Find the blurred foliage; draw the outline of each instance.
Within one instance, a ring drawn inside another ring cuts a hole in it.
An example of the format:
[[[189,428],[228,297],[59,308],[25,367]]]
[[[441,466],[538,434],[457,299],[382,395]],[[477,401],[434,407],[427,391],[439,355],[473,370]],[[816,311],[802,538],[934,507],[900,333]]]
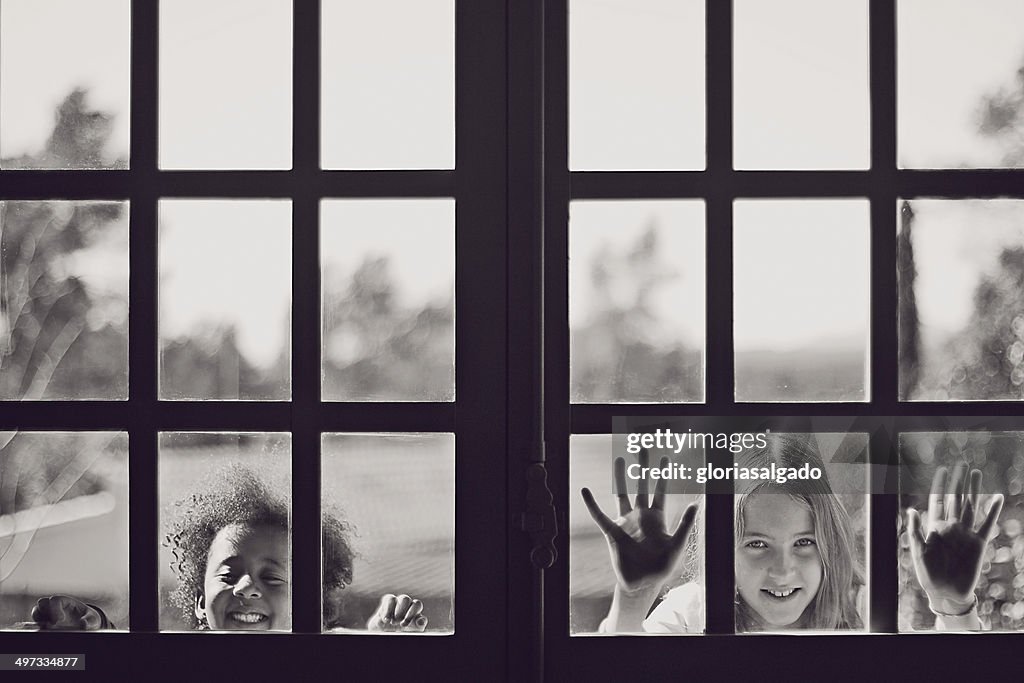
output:
[[[651,301],[660,288],[681,276],[661,259],[657,226],[651,223],[624,253],[605,243],[588,266],[592,291],[588,297],[592,304],[586,323],[571,330],[571,395],[573,400],[591,402],[629,401],[644,402],[691,402],[703,399],[703,367],[701,350],[688,348],[678,342],[659,343],[660,330],[663,325],[652,308]]]
[[[927,509],[927,494],[936,467],[964,464],[983,472],[983,493],[1000,492],[1007,496],[998,523],[999,533],[988,547],[976,593],[979,601],[979,615],[985,630],[1024,630],[1024,484],[1024,433],[963,432],[959,433],[918,433],[901,435],[900,444],[901,471],[901,510],[912,506],[922,511]],[[929,611],[927,598],[917,581],[911,558],[904,514],[899,528],[899,630],[931,630],[936,617]],[[983,495],[982,509],[987,509],[987,496]]]
[[[449,401],[454,399],[454,303],[453,299],[425,303],[422,308],[403,307],[398,303],[395,280],[389,272],[390,264],[386,257],[367,255],[340,292],[329,292],[325,298],[323,339],[324,343],[323,385],[325,398],[331,400],[388,400]],[[324,274],[325,282],[336,282],[335,274],[329,270]]]
[[[123,298],[90,290],[70,266],[76,254],[109,237],[109,227],[122,216],[124,205],[111,202],[16,202],[3,202],[0,217],[0,397],[10,399],[75,398],[118,399],[127,395],[127,304]],[[83,91],[73,91],[59,107],[55,128],[44,149],[35,156],[3,161],[4,166],[39,167],[96,165],[111,129],[109,116],[85,110]],[[105,168],[121,168],[120,161]]]
[[[984,96],[981,104],[978,125],[979,132],[983,135],[997,140],[1004,148],[1003,166],[1024,166],[1024,66],[1017,71],[1014,85],[1009,88],[1002,88],[996,92]]]

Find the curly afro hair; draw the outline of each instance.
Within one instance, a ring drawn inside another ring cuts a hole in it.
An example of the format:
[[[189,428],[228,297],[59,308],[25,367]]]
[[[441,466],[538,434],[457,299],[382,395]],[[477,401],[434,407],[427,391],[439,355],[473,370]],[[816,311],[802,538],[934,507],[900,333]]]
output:
[[[208,554],[211,544],[219,531],[230,525],[274,526],[289,530],[289,498],[272,489],[253,471],[244,465],[236,463],[224,468],[208,479],[204,488],[175,503],[172,517],[163,544],[170,548],[173,558],[170,566],[179,582],[170,597],[173,605],[180,609],[186,620],[194,629],[201,625],[194,612],[195,597],[203,591]],[[354,554],[350,541],[351,527],[336,511],[325,511],[322,524],[323,570],[323,592],[325,606],[334,605],[336,593],[351,583]]]

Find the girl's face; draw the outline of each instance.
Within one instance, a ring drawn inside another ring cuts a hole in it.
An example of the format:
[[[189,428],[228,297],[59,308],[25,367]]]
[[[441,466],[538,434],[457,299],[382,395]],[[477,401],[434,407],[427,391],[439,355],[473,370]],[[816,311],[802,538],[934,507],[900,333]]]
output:
[[[813,520],[808,508],[787,495],[775,494],[754,494],[747,498],[743,513],[744,535],[737,540],[735,567],[737,589],[744,602],[757,614],[767,628],[799,627],[798,622],[816,595],[822,580],[822,563],[815,537]]]
[[[289,549],[287,530],[276,526],[255,526],[244,524],[232,524],[220,530],[212,542],[208,552],[203,594],[196,597],[196,616],[201,619],[205,618],[212,630],[291,630],[291,620],[288,578],[289,570]]]

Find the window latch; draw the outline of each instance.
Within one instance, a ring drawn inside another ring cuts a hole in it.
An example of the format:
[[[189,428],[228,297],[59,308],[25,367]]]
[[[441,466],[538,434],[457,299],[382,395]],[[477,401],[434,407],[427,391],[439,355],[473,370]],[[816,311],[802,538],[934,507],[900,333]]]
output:
[[[528,533],[533,545],[530,556],[533,566],[538,569],[546,569],[552,566],[558,557],[554,543],[557,533],[557,516],[552,494],[547,483],[547,472],[544,462],[533,462],[526,469],[527,490],[525,510],[521,517],[520,524],[522,530]]]

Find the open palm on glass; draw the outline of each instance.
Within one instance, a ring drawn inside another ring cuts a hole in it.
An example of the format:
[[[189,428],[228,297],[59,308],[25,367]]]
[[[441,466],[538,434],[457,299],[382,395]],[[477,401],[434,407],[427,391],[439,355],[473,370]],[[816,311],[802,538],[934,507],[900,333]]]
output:
[[[591,516],[606,538],[614,571],[619,585],[630,593],[645,589],[658,589],[672,577],[683,551],[687,537],[693,525],[696,513],[696,503],[687,507],[676,530],[670,534],[667,529],[664,510],[666,479],[658,479],[652,500],[648,501],[648,484],[646,478],[638,479],[636,501],[631,507],[626,490],[626,461],[620,457],[615,460],[615,478],[619,515],[615,520],[610,519],[600,508],[589,489],[582,489],[581,494]],[[640,468],[648,468],[649,454],[644,449],[639,456]],[[668,458],[662,458],[660,465],[661,470],[668,465]]]
[[[1003,506],[1003,495],[993,495],[982,523],[975,530],[975,520],[981,517],[979,504],[982,474],[979,470],[968,471],[967,466],[957,466],[950,477],[948,468],[940,467],[934,475],[928,500],[927,520],[923,522],[919,513],[912,509],[908,511],[910,549],[918,580],[928,596],[932,609],[949,614],[960,614],[970,609],[975,599],[974,592],[979,579],[985,550],[988,543],[998,532],[996,522]]]

